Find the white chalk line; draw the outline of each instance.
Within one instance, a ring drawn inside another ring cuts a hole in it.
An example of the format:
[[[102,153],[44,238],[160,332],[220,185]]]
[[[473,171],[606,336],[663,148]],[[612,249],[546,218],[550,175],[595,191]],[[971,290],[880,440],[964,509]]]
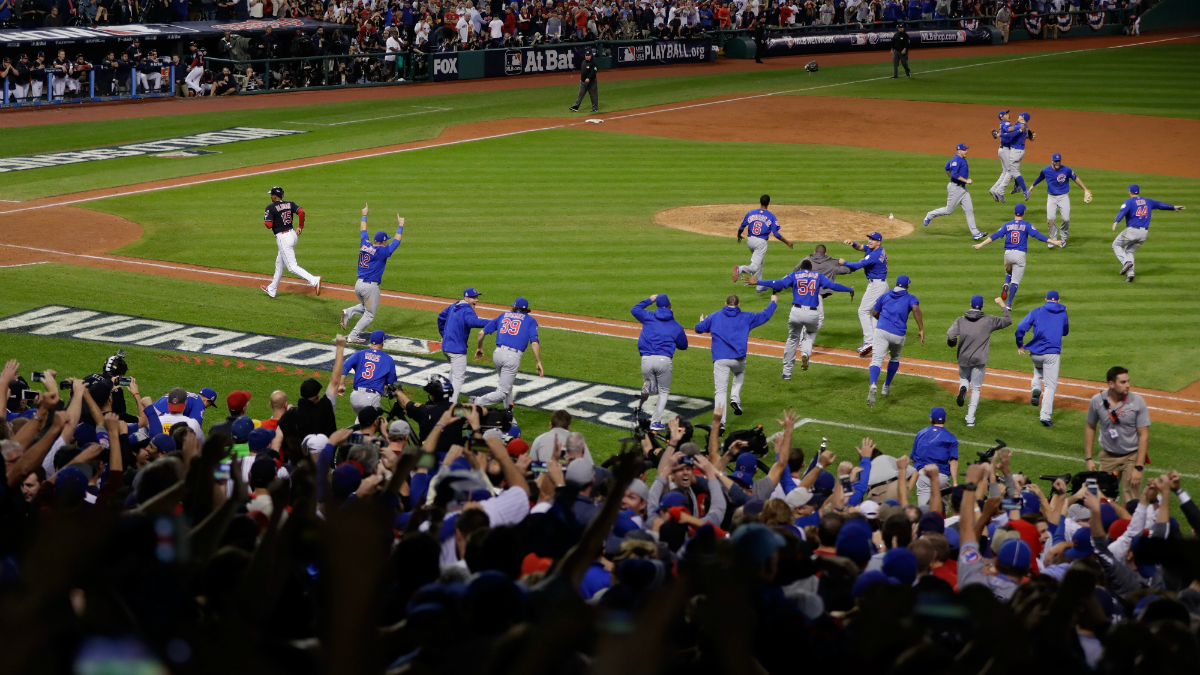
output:
[[[1105,49],[1115,49],[1140,46],[1182,39],[1190,39],[1200,37],[1200,34],[1193,34],[1195,35],[1184,36],[1164,39],[1131,44],[1111,46]]]
[[[795,423],[794,428],[798,428],[807,424],[817,424],[879,433],[883,433],[908,437],[915,437],[915,433],[846,423],[808,418],[803,418]],[[1005,449],[1018,453],[1044,457],[1079,463],[1086,461],[1081,457],[1064,455],[1023,449],[1012,447],[1006,447]],[[968,445],[976,447],[991,448],[993,444],[959,440],[959,445]],[[1182,473],[1179,475],[1190,478],[1200,478],[1200,475]]]
[[[338,126],[363,122],[374,121],[426,114],[434,112],[439,112],[452,111],[454,108],[446,108],[423,106],[409,106],[415,108],[428,108],[418,112],[406,113],[377,117],[354,120],[332,123],[321,123],[290,121],[282,122],[288,124],[323,126]]]
[[[17,264],[7,265],[0,265],[0,269],[8,268],[12,268],[45,264],[49,261],[41,261],[39,262],[33,262]]]
[[[543,131],[561,129],[579,125],[585,122],[572,122],[533,129],[432,144],[419,147],[385,151],[344,158],[314,162],[292,166],[187,182],[107,195],[102,195],[5,211],[0,213],[14,213],[75,204],[191,186],[287,171],[303,169],[330,164],[372,158],[424,149],[430,149]],[[658,114],[724,103],[728,103],[799,92],[883,80],[891,77],[874,78],[794,89],[697,104],[692,104],[659,110],[605,118],[607,120],[615,120],[644,115]],[[928,73],[942,72],[991,65],[996,65],[1032,59],[1096,51],[1103,48],[1089,48],[1077,50],[1050,52],[1015,58],[922,71]],[[1163,40],[1189,39],[1194,35]]]

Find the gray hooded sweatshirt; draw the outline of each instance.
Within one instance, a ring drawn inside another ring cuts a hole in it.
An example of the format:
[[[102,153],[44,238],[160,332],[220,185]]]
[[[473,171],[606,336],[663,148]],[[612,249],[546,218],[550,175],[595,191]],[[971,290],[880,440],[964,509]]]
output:
[[[985,366],[988,361],[990,336],[992,332],[1008,327],[1012,324],[1010,309],[1005,308],[1001,317],[990,316],[978,309],[970,309],[961,317],[957,318],[947,332],[948,346],[958,346],[957,354],[958,362],[961,367]]]
[[[830,281],[836,281],[836,277],[840,274],[850,274],[853,270],[843,265],[839,265],[838,260],[827,255],[814,252],[804,259],[811,261],[812,270],[820,273],[827,277]],[[819,295],[823,298],[827,298],[833,294],[833,290],[822,289]],[[800,263],[794,269],[794,273],[801,270]]]

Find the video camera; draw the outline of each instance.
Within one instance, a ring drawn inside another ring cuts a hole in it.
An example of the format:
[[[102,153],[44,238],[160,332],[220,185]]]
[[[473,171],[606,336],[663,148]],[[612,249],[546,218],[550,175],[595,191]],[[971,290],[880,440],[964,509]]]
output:
[[[976,463],[978,464],[982,464],[991,462],[994,456],[998,451],[1007,447],[1006,443],[1000,439],[995,439],[997,444],[997,445],[984,451],[980,451],[976,453],[979,459]]]
[[[750,429],[737,430],[730,433],[726,438],[722,447],[723,452],[728,450],[732,443],[739,441],[745,441],[747,444],[744,451],[750,452],[757,457],[762,457],[766,455],[768,450],[767,438],[762,426],[759,425]]]
[[[1069,494],[1077,493],[1083,486],[1088,479],[1094,479],[1100,492],[1106,497],[1113,500],[1118,499],[1120,494],[1120,482],[1118,474],[1099,471],[1087,471],[1074,474],[1048,475],[1039,476],[1041,480],[1053,482],[1059,479],[1070,485]]]

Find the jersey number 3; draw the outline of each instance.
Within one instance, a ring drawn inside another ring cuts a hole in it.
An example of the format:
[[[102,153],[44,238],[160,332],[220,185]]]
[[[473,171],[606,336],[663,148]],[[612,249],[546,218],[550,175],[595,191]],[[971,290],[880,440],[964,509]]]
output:
[[[363,364],[362,374],[362,378],[366,380],[372,380],[376,364],[368,361]]]

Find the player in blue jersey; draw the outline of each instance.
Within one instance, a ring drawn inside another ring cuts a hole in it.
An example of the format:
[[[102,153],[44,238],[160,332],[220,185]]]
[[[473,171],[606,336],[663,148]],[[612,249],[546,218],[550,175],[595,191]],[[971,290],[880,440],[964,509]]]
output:
[[[1069,233],[1071,207],[1069,194],[1071,181],[1077,183],[1085,192],[1084,203],[1091,203],[1092,194],[1073,171],[1062,163],[1062,155],[1054,152],[1051,164],[1043,169],[1030,187],[1031,190],[1045,179],[1047,186],[1047,208],[1048,236],[1052,239],[1056,237],[1062,241],[1061,245],[1065,246]],[[1056,228],[1056,211],[1061,214],[1062,226]],[[1053,244],[1048,243],[1047,248],[1053,248]]]
[[[899,368],[901,351],[906,339],[908,315],[912,314],[918,326],[920,341],[924,346],[923,320],[917,297],[908,293],[910,281],[906,275],[898,275],[897,286],[877,300],[873,308],[873,316],[878,320],[874,337],[874,351],[869,369],[870,383],[867,400],[868,407],[873,407],[876,399],[877,383],[883,362],[885,350],[889,355],[886,379],[881,393],[885,396],[889,394],[892,381]]]
[[[1000,299],[1011,310],[1012,305],[1025,271],[1029,236],[1053,246],[1063,244],[1060,240],[1049,239],[1034,228],[1032,224],[1023,219],[1027,206],[1021,202],[1014,207],[1014,219],[1007,222],[990,237],[972,247],[978,250],[996,240],[1003,237],[1005,241],[1004,263],[1005,267],[1005,280]]]
[[[1010,110],[1002,110],[998,112],[999,128],[991,131],[992,137],[999,139],[1000,143],[997,154],[1001,165],[1001,174],[997,180],[990,189],[989,193],[995,201],[1002,202],[1006,201],[1004,193],[1011,178],[1009,154],[1011,150],[1012,131],[1016,125],[1010,121]]]
[[[845,259],[839,259],[839,264],[854,270],[863,269],[867,283],[858,311],[863,337],[863,344],[857,349],[858,355],[865,355],[872,350],[873,339],[876,322],[872,312],[876,300],[887,292],[887,256],[882,244],[882,235],[878,232],[873,232],[867,235],[867,240],[863,245],[847,239],[842,242],[857,250],[863,251],[864,255],[860,261],[852,262]]]
[[[1066,308],[1061,302],[1057,291],[1052,290],[1047,292],[1045,304],[1034,309],[1020,321],[1014,334],[1019,355],[1030,354],[1034,370],[1031,382],[1031,405],[1040,408],[1040,422],[1047,427],[1052,427],[1053,400],[1056,392],[1064,337],[1069,335],[1069,322]],[[1026,344],[1025,339],[1026,333],[1033,333]]]
[[[211,388],[205,387],[198,393],[187,392],[183,407],[172,410],[168,400],[169,395],[164,395],[152,405],[161,415],[171,413],[183,415],[192,419],[202,426],[204,422],[204,415],[207,408],[216,406],[217,393]]]
[[[638,341],[638,349],[641,356],[641,370],[643,378],[642,392],[646,394],[656,393],[657,397],[654,412],[651,417],[651,431],[664,431],[668,427],[661,421],[667,405],[673,373],[673,356],[676,350],[688,350],[688,342],[685,331],[674,317],[667,294],[655,294],[633,306],[630,312],[642,325]],[[652,303],[657,308],[653,311],[647,309]]]
[[[450,400],[456,403],[465,379],[467,360],[466,356],[469,346],[471,329],[485,327],[488,321],[477,316],[475,308],[480,293],[474,288],[468,288],[463,291],[463,299],[448,306],[439,313],[437,322],[439,334],[443,337],[442,351],[447,357],[451,365],[452,394]]]
[[[967,223],[974,240],[979,240],[988,234],[978,230],[975,223],[972,199],[966,187],[973,182],[969,175],[969,168],[966,157],[969,147],[964,143],[959,143],[956,147],[956,154],[947,161],[944,168],[949,178],[947,186],[947,202],[944,207],[930,211],[926,215],[923,222],[924,226],[928,226],[933,218],[951,215],[960,203],[965,214]]]
[[[823,322],[822,302],[820,295],[821,289],[850,293],[851,302],[854,296],[854,289],[829,280],[821,273],[813,271],[811,261],[805,259],[800,264],[801,270],[779,280],[763,281],[762,285],[777,292],[789,288],[793,290],[792,307],[788,320],[788,338],[784,351],[782,377],[785,381],[791,379],[798,344],[801,352],[801,371],[807,371],[814,343]]]
[[[1026,150],[1026,142],[1034,139],[1035,133],[1027,127],[1031,115],[1027,112],[1021,112],[1018,116],[1017,122],[1011,126],[1007,139],[1010,146],[1008,172],[1008,176],[1016,182],[1010,194],[1023,193],[1025,201],[1029,199],[1029,191],[1021,172],[1021,162]],[[1001,135],[1002,143],[1006,136]]]
[[[760,200],[761,208],[749,211],[744,217],[739,227],[737,237],[739,244],[745,231],[747,244],[752,254],[750,265],[736,266],[732,280],[736,283],[743,274],[750,274],[756,282],[761,282],[764,261],[769,239],[772,235],[792,249],[793,244],[780,233],[777,219],[770,211],[766,210],[770,203],[770,195],[761,195]],[[760,294],[765,288],[759,284],[756,289]]]
[[[380,300],[380,285],[387,261],[401,243],[404,221],[397,213],[398,224],[395,239],[389,243],[387,234],[382,231],[376,232],[373,245],[369,240],[367,232],[368,206],[364,205],[362,212],[360,227],[360,248],[358,252],[357,277],[355,292],[360,302],[355,306],[342,311],[341,326],[345,328],[352,317],[358,314],[363,314],[347,338],[348,344],[361,344],[365,342],[361,335],[371,324],[377,312]]]
[[[502,402],[506,408],[511,409],[514,397],[514,384],[524,351],[531,347],[537,361],[536,368],[539,376],[545,376],[540,351],[537,320],[530,315],[529,301],[520,296],[513,303],[512,310],[501,314],[487,323],[480,332],[477,342],[476,359],[483,358],[483,341],[488,334],[496,333],[496,347],[493,352],[493,361],[497,368],[499,380],[496,390],[488,394],[470,399],[471,403],[484,406]]]
[[[383,330],[375,330],[370,335],[370,348],[356,352],[345,358],[343,365],[343,376],[354,370],[353,389],[350,398],[351,406],[357,416],[361,409],[368,407],[381,408],[382,396],[387,385],[395,383],[397,379],[395,365],[391,356],[381,350],[386,337]]]
[[[1126,229],[1113,241],[1112,250],[1122,265],[1120,273],[1126,276],[1128,282],[1133,282],[1135,277],[1134,264],[1134,253],[1146,240],[1153,210],[1169,210],[1180,211],[1185,210],[1185,206],[1175,206],[1140,196],[1140,187],[1135,184],[1128,187],[1129,197],[1120,207],[1112,227],[1114,232],[1121,220],[1126,220]]]
[[[741,310],[739,297],[735,295],[728,296],[724,307],[719,311],[707,316],[701,315],[700,321],[693,329],[699,334],[711,333],[711,354],[713,362],[714,388],[714,408],[722,410],[721,425],[722,430],[730,407],[736,415],[742,415],[741,400],[741,391],[744,379],[749,333],[753,329],[766,323],[773,315],[777,306],[777,294],[773,292],[770,302],[762,312],[754,313]],[[731,390],[728,384],[731,376],[733,380]],[[725,405],[728,390],[729,404]]]

